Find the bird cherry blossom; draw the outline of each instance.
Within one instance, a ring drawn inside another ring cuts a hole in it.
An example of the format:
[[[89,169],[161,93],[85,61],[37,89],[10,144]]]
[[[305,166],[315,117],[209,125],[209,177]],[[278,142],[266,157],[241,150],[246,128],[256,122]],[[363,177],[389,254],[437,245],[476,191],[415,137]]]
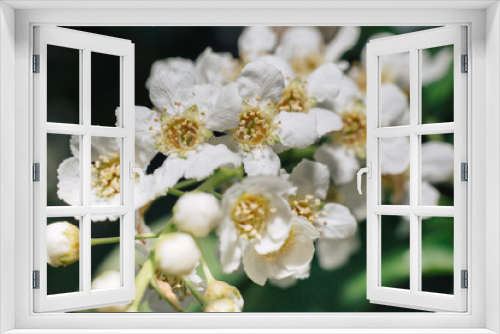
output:
[[[46,228],[47,261],[48,264],[53,267],[64,267],[73,263],[79,260],[79,230],[77,226],[65,221],[48,224]]]

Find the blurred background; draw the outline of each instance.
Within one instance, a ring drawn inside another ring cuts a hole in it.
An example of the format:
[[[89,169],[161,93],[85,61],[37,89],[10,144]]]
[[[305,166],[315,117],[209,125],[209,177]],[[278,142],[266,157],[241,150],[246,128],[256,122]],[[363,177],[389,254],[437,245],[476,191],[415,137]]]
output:
[[[248,279],[244,273],[223,274],[218,263],[216,236],[212,235],[201,241],[201,246],[215,277],[236,286],[245,298],[244,312],[396,312],[409,310],[372,304],[366,299],[366,225],[364,221],[359,221],[357,245],[350,258],[343,266],[331,271],[323,270],[314,258],[309,278],[285,289],[268,284],[264,287],[258,286]],[[228,52],[238,58],[238,38],[244,27],[67,27],[73,29],[130,40],[135,44],[135,105],[152,107],[145,84],[154,61],[170,57],[181,57],[194,60],[209,46],[216,52]],[[49,46],[48,107],[48,122],[79,123],[79,51]],[[444,293],[453,293],[453,218],[429,218],[422,221],[423,290]],[[382,220],[382,286],[409,288],[409,225],[406,217],[384,216]],[[115,112],[119,99],[119,61],[117,57],[93,53],[92,58],[92,125],[114,126],[116,121]],[[425,85],[422,92],[423,123],[453,121],[453,76],[451,64],[445,75]],[[68,205],[57,197],[57,168],[64,159],[72,156],[69,146],[69,135],[48,135],[48,182],[47,205]],[[384,33],[398,34],[427,29],[432,27],[361,27],[361,34],[355,46],[344,54],[342,59],[347,61],[351,66],[362,62],[362,51],[371,36]],[[78,291],[79,266],[78,262],[65,268],[48,268],[48,293],[52,294]],[[109,268],[116,268],[117,258],[117,245],[102,245],[92,247],[92,271],[96,275]],[[154,231],[164,225],[175,201],[169,196],[156,201],[146,214],[145,221]],[[107,222],[92,224],[92,237],[116,236],[119,222]],[[432,185],[440,192],[439,205],[453,205],[453,182],[438,182]],[[335,36],[339,27],[317,27],[323,33],[326,43]],[[453,144],[453,135],[426,136],[422,141],[439,141]],[[158,155],[149,169],[149,173],[164,160]],[[79,221],[71,217],[66,219],[77,226]],[[153,310],[145,303],[140,310],[145,311]],[[287,27],[275,27],[276,32],[280,33]],[[199,310],[194,303],[190,310]],[[440,50],[430,50],[431,56]],[[391,196],[389,189],[386,196]]]

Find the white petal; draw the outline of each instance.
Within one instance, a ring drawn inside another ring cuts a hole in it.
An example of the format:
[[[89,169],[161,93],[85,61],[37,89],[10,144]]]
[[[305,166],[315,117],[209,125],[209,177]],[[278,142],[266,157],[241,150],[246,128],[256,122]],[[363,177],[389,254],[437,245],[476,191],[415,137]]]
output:
[[[323,38],[319,30],[313,27],[293,27],[286,30],[281,39],[281,41],[276,53],[281,56],[285,57],[287,59],[305,57],[312,53],[319,53],[323,43]]]
[[[258,56],[262,56],[263,54],[268,53],[273,50],[276,43],[277,37],[275,33],[268,27],[264,26],[255,26],[251,27],[246,27],[240,36],[238,40],[238,47],[240,52],[247,61],[255,60]]]
[[[280,160],[276,153],[270,148],[270,147],[266,146],[262,149],[254,149],[244,155],[243,160],[244,167],[246,174],[250,176],[265,175],[270,175],[274,176],[278,174],[280,167]]]
[[[300,198],[310,194],[317,198],[321,199],[325,198],[329,187],[330,179],[329,171],[327,166],[321,163],[314,162],[304,159],[291,171],[290,180],[293,185],[297,187],[297,194]]]
[[[77,206],[81,204],[80,201],[80,162],[78,158],[73,157],[66,159],[59,165],[57,171],[58,182],[57,187],[57,194],[60,199],[73,206]]]
[[[218,230],[219,240],[220,261],[224,273],[231,273],[238,269],[243,252],[243,250],[238,241],[238,236],[236,230],[231,226],[233,223],[227,220],[222,222]]]
[[[178,57],[173,57],[171,58],[161,59],[154,62],[151,68],[150,76],[148,78],[146,82],[146,88],[150,89],[152,78],[156,75],[161,72],[170,70],[174,68],[181,71],[185,71],[190,72],[194,74],[195,72],[195,67],[192,60],[184,58]]]
[[[108,157],[119,156],[120,152],[120,139],[116,138],[108,137],[96,137],[92,136],[91,139],[91,161],[95,161],[102,155]]]
[[[148,108],[136,106],[135,109],[135,165],[141,169],[145,169],[156,154],[155,147],[155,140],[152,136],[154,132],[148,129],[155,123],[154,120],[157,116],[156,112]]]
[[[316,245],[317,247],[317,252],[319,263],[322,268],[326,270],[330,270],[335,269],[341,266],[346,263],[349,258],[351,253],[356,249],[356,237],[346,239],[328,239],[320,238]]]
[[[334,110],[341,114],[354,102],[360,100],[362,96],[361,92],[357,85],[350,77],[344,76],[339,93],[334,101]]]
[[[259,59],[274,66],[279,70],[280,70],[286,80],[290,80],[294,78],[295,75],[293,70],[289,64],[284,58],[277,56],[272,55],[268,55],[260,58]]]
[[[80,136],[72,135],[70,139],[70,149],[74,157],[75,157],[79,158],[80,144]]]
[[[356,174],[360,167],[354,151],[338,146],[334,146],[326,144],[322,144],[316,151],[314,155],[315,160],[328,166],[332,180],[339,185],[346,184],[355,178]]]
[[[273,269],[271,268],[272,264],[269,262],[264,260],[264,257],[256,253],[252,247],[247,247],[244,252],[243,259],[244,268],[245,272],[250,279],[257,284],[263,286],[266,282],[269,277],[272,276]]]
[[[422,182],[421,187],[422,197],[422,201],[421,205],[428,206],[434,206],[438,205],[440,195],[439,191],[430,184],[427,182]]]
[[[351,237],[354,235],[357,229],[357,225],[356,220],[347,207],[336,203],[327,203],[320,212],[320,217],[316,219],[315,225],[322,229],[321,236],[322,238],[333,239],[343,239]],[[326,216],[322,215],[326,212]]]
[[[291,227],[291,221],[292,215],[288,203],[282,198],[274,198],[273,204],[278,211],[271,217],[270,217],[265,230],[262,236],[262,239],[255,243],[254,247],[257,253],[264,255],[278,250],[282,247],[289,235]]]
[[[319,137],[316,131],[316,120],[314,115],[292,112],[286,112],[282,111],[274,118],[274,124],[278,126],[277,133],[282,144],[291,148],[305,148],[313,144]]]
[[[424,49],[422,53],[422,84],[426,85],[433,82],[438,80],[446,74],[450,67],[451,62],[453,58],[453,48],[444,48],[435,55],[431,57],[428,51]]]
[[[328,45],[325,51],[325,58],[330,62],[334,62],[338,61],[343,54],[350,49],[355,46],[359,38],[361,29],[357,26],[344,26],[340,27],[337,33],[332,40]]]
[[[220,86],[224,85],[228,83],[231,72],[236,71],[238,65],[230,53],[216,53],[208,46],[201,55],[196,60],[196,78],[198,83],[208,83]]]
[[[327,109],[320,108],[313,108],[308,112],[315,117],[316,129],[317,136],[320,137],[330,132],[335,131],[341,130],[343,127],[343,122],[340,116],[332,111]]]
[[[430,141],[422,144],[422,179],[427,181],[436,183],[441,182],[449,181],[453,175],[454,169],[454,148],[452,144],[435,141]]]
[[[165,107],[167,112],[176,114],[177,108],[174,103],[177,102],[184,103],[189,97],[192,88],[195,84],[195,77],[191,72],[181,71],[175,68],[170,70],[160,72],[151,80],[150,93],[150,98],[152,102],[160,112],[163,112]]]
[[[308,80],[308,94],[319,102],[323,102],[331,104],[335,98],[339,93],[344,74],[337,68],[337,66],[331,63],[327,63],[320,66],[309,75]]]
[[[209,130],[222,132],[231,129],[236,128],[239,122],[239,115],[242,109],[243,105],[241,98],[239,97],[237,87],[235,83],[231,83],[222,88],[213,106],[206,110],[206,117],[205,115],[206,126]]]
[[[154,188],[147,192],[152,192],[154,196],[166,194],[169,188],[173,187],[184,175],[187,167],[187,163],[186,159],[179,157],[175,155],[169,155],[160,167],[155,170],[153,174],[155,179],[146,178],[152,181],[149,186]]]
[[[410,145],[407,137],[393,137],[391,138],[383,138],[380,142],[380,154],[381,174],[400,174],[404,172],[409,167],[410,159],[410,153],[409,155]]]
[[[248,103],[254,106],[259,105],[266,106],[268,102],[278,102],[285,88],[285,81],[284,77],[278,69],[269,63],[262,61],[257,61],[248,64],[244,67],[237,80],[239,96],[246,100],[248,99]],[[258,98],[261,101],[257,101]]]
[[[367,212],[366,191],[366,182],[363,182],[362,191],[363,189],[363,195],[360,195],[357,190],[356,180],[353,181],[342,186],[338,187],[338,192],[339,190],[342,199],[342,203],[348,207],[358,222],[366,219]]]
[[[401,125],[403,124],[398,124],[399,119],[409,112],[409,104],[407,96],[399,87],[391,83],[387,83],[382,85],[380,89],[380,108],[382,124],[384,126],[388,126]]]
[[[241,157],[237,154],[229,150],[226,146],[221,144],[216,146],[205,143],[202,144],[197,152],[187,157],[187,164],[184,178],[201,180],[213,174],[216,169],[221,167],[238,168],[241,164]]]

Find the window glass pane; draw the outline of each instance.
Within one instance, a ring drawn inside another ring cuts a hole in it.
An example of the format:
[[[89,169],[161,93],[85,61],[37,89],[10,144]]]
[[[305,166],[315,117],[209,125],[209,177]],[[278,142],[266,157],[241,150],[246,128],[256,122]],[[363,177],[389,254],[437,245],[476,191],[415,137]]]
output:
[[[92,245],[91,253],[92,283],[92,290],[114,289],[122,286],[120,274],[120,261],[121,257],[120,252],[121,217],[101,216],[92,216],[92,225],[91,229]]]
[[[454,206],[454,134],[436,134],[434,135],[425,135],[421,136],[421,140],[422,144],[421,149],[421,174],[420,205],[433,206],[437,205],[444,206]]]
[[[47,46],[47,121],[52,122],[78,124],[80,123],[80,50],[50,45]]]
[[[80,144],[79,136],[75,136],[58,134],[47,134],[47,206],[61,206],[70,205],[74,206],[81,205],[80,161],[79,156]]]
[[[100,137],[92,137],[91,142],[91,161],[92,165],[91,172],[91,196],[90,203],[94,206],[115,206],[121,204],[121,196],[120,192],[121,186],[121,145],[122,139],[118,138]]]
[[[120,105],[120,57],[116,56],[92,52],[91,55],[91,80],[92,84],[91,89],[91,125],[115,127],[117,121],[116,114],[116,110]]]
[[[449,45],[426,49],[420,51],[421,59],[421,83],[422,87],[421,96],[421,124],[447,122],[454,122],[454,92],[453,53],[453,46]]]
[[[410,289],[410,228],[409,217],[405,216],[391,216],[385,215],[380,217],[381,231],[381,286],[405,289]]]
[[[409,204],[409,194],[410,184],[409,180],[410,172],[410,149],[408,137],[394,137],[392,138],[379,138],[379,146],[381,189],[382,193],[381,200],[381,205],[398,205]]]
[[[409,125],[410,114],[409,105],[409,97],[410,91],[409,87],[410,77],[410,52],[384,55],[379,57],[380,69],[380,79],[381,85],[379,91],[379,109],[380,115],[379,119],[381,127],[394,126]]]
[[[453,277],[454,263],[454,219],[450,217],[433,217],[431,218],[421,218],[422,254],[421,266],[422,274],[422,291],[450,294],[454,293]]]
[[[79,246],[80,242],[79,223],[81,217],[73,218],[75,217],[58,217],[56,218],[47,218],[47,226],[46,230],[47,236],[47,294],[49,295],[66,293],[82,291],[80,283],[80,264],[79,259],[80,253]]]

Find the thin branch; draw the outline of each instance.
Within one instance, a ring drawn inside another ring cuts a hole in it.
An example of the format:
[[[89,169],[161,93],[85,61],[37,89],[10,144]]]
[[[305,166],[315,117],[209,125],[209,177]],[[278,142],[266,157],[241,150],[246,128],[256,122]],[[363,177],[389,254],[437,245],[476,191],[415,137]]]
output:
[[[99,245],[116,243],[120,242],[120,237],[111,237],[107,238],[92,238],[91,241],[91,246]],[[139,234],[135,236],[135,240],[158,238],[160,234],[160,232],[156,233],[151,233]]]

